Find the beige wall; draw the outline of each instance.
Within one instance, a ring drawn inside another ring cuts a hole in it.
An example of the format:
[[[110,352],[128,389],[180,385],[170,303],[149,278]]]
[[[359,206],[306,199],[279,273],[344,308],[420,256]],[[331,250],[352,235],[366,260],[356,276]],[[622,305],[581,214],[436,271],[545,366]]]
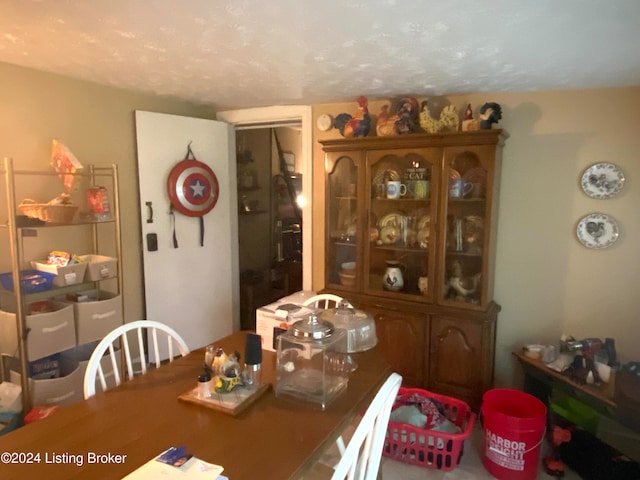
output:
[[[625,88],[512,94],[504,93],[449,97],[445,99],[461,110],[469,103],[477,110],[485,102],[496,101],[503,107],[503,119],[497,126],[511,134],[504,149],[498,230],[495,299],[502,307],[498,322],[496,361],[496,379],[498,384],[511,385],[514,366],[510,352],[526,343],[540,342],[554,345],[563,332],[578,337],[614,337],[622,361],[638,360],[640,296],[640,256],[638,252],[640,189],[635,183],[640,176],[640,88]],[[620,166],[627,175],[623,193],[613,199],[597,200],[586,197],[578,184],[584,168],[596,162],[612,162]],[[621,232],[619,240],[610,248],[600,251],[586,249],[576,239],[575,228],[579,219],[590,212],[604,212],[617,219]],[[320,146],[314,142],[314,225],[322,225],[324,217],[322,176],[324,172],[324,163]],[[355,113],[356,101],[346,104],[315,105],[313,115],[315,140],[340,136],[337,130],[322,132],[315,128],[315,121],[320,114]],[[322,232],[314,228],[314,289],[323,287]],[[383,102],[371,102],[370,112],[377,115]]]
[[[134,109],[205,118],[214,118],[213,108],[110,88],[0,63],[0,157],[13,157],[15,169],[48,170],[52,139],[57,138],[68,146],[84,165],[109,166],[115,162],[119,167],[121,212],[123,231],[123,246],[125,321],[144,318],[139,202],[138,193]],[[8,250],[6,234],[0,237],[1,271],[6,271],[11,266],[5,254]],[[6,223],[6,212],[0,210],[0,223]]]
[[[640,234],[637,207],[640,203],[640,191],[634,183],[640,175],[640,108],[640,88],[510,94],[483,94],[448,98],[460,109],[470,102],[476,109],[486,101],[496,101],[503,106],[503,118],[499,125],[510,133],[504,152],[498,233],[495,300],[502,305],[498,328],[497,383],[510,384],[513,365],[509,352],[527,342],[555,343],[562,332],[579,337],[615,337],[621,360],[639,359],[635,346],[639,343],[638,314],[640,310],[640,257],[636,244]],[[87,83],[0,63],[0,155],[13,157],[19,168],[48,169],[51,139],[55,137],[67,144],[83,163],[107,166],[117,162],[120,170],[124,254],[125,310],[127,322],[143,317],[143,305],[134,109],[214,119],[212,108]],[[592,200],[582,193],[578,181],[583,170],[593,162],[612,161],[624,169],[627,179],[622,195],[610,200]],[[579,217],[591,212],[605,212],[618,219],[622,233],[615,246],[603,251],[588,250],[576,241],[574,230]],[[324,159],[317,141],[314,145],[314,253],[314,289],[323,287],[323,231]],[[314,106],[314,140],[338,136],[338,131],[321,132],[315,128],[315,119],[322,113],[356,112],[354,103]],[[382,102],[371,102],[371,113],[377,113]]]

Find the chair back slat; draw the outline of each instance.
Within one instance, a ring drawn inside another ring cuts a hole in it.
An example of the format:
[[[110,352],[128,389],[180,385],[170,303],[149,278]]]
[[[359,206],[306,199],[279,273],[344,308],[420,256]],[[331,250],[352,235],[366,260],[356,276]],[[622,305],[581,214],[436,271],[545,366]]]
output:
[[[170,364],[172,361],[173,363],[173,341],[171,337],[167,337],[168,356]]]
[[[387,427],[392,407],[395,400],[403,378],[397,373],[392,373],[379,390],[364,414],[342,454],[340,461],[334,468],[333,480],[353,479],[366,480],[375,480],[378,474]]]
[[[332,308],[336,308],[343,299],[342,297],[332,294],[325,293],[323,294],[318,294],[308,298],[303,303],[303,305],[326,310]]]
[[[133,378],[135,373],[129,343],[128,332],[135,332],[138,347],[142,374],[146,374],[148,369],[144,338],[145,332],[150,331],[150,336],[148,350],[154,352],[156,368],[161,366],[160,356],[158,346],[158,336],[163,335],[167,338],[169,355],[169,361],[173,361],[175,349],[182,356],[189,354],[189,349],[186,343],[174,329],[162,323],[146,320],[141,320],[122,325],[105,336],[97,345],[88,362],[84,380],[84,393],[85,399],[95,395],[96,387],[98,383],[103,391],[108,389],[105,373],[101,361],[107,352],[111,360],[111,368],[113,372],[113,382],[116,386],[129,379]],[[120,367],[117,361],[118,357],[123,352],[126,366]],[[121,376],[120,369],[126,367],[126,378]],[[122,350],[117,350],[114,345],[119,342]]]

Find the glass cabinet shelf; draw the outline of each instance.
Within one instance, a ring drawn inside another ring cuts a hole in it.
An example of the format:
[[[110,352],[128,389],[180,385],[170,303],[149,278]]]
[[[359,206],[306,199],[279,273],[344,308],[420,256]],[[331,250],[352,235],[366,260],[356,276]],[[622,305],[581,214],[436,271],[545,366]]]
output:
[[[325,278],[327,287],[341,291],[365,294],[474,309],[486,309],[492,300],[493,252],[495,214],[493,204],[496,197],[502,135],[500,129],[474,132],[332,140],[322,142],[326,157],[326,235]]]

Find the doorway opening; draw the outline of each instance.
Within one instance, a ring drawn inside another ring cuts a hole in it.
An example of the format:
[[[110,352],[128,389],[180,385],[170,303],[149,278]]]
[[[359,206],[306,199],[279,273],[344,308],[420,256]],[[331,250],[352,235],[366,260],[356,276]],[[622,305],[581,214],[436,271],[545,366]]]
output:
[[[238,190],[238,208],[240,320],[242,329],[255,329],[255,309],[297,291],[311,289],[312,269],[311,261],[312,255],[311,215],[312,179],[311,106],[278,106],[221,112],[217,113],[217,119],[235,125]]]
[[[238,205],[238,250],[240,293],[240,321],[242,329],[255,330],[255,310],[302,289],[303,252],[302,233],[303,224],[300,205],[304,200],[302,188],[300,127],[295,125],[272,128],[236,130],[236,145]]]

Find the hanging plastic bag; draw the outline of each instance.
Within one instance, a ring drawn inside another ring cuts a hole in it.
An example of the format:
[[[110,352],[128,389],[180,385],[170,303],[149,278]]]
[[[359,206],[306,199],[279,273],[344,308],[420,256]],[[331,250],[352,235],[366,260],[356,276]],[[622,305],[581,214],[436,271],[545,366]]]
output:
[[[13,413],[22,411],[21,387],[9,382],[2,382],[0,385],[0,413]]]
[[[53,139],[52,144],[51,161],[51,165],[54,169],[62,181],[67,192],[71,192],[74,185],[75,177],[73,174],[83,169],[83,166],[70,150],[70,149],[56,139]]]

